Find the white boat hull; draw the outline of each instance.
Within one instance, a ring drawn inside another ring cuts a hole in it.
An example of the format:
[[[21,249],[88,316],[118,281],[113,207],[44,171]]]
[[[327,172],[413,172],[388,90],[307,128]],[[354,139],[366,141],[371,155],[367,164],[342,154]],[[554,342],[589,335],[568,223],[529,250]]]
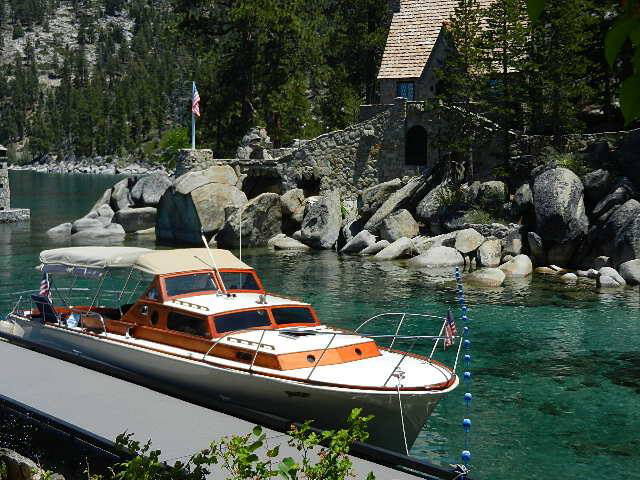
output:
[[[109,340],[105,338],[45,325],[15,316],[14,321],[0,321],[0,331],[33,343],[102,363],[158,381],[174,392],[188,391],[188,395],[214,406],[221,402],[243,406],[277,415],[295,421],[314,420],[313,425],[320,428],[337,428],[343,425],[352,409],[357,407],[362,408],[365,415],[372,414],[374,418],[369,425],[370,439],[366,442],[385,448],[405,453],[405,442],[401,420],[399,398],[396,390],[365,390],[318,385],[271,377],[256,373],[221,367],[197,360],[191,360],[164,353]],[[407,445],[410,449],[426,421],[442,397],[457,386],[457,377],[455,383],[444,391],[428,391],[402,392],[401,396]],[[202,354],[194,354],[194,358],[202,359]]]

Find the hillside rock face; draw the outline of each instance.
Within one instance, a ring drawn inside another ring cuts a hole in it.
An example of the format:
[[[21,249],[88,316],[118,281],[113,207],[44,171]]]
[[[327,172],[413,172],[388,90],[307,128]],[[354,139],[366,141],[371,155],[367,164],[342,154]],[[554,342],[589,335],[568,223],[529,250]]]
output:
[[[201,228],[209,236],[214,235],[224,227],[227,218],[224,210],[230,207],[240,207],[247,203],[247,196],[236,187],[237,177],[233,169],[227,166],[221,167],[215,166],[204,171],[190,172],[178,178],[174,183],[162,196],[157,208],[156,231],[156,237],[160,242],[197,244],[201,244]]]
[[[583,194],[583,186],[579,178],[570,170],[563,168],[554,168],[541,173],[534,181],[534,204],[536,223],[536,232],[550,249],[556,247],[553,251],[554,261],[562,266],[570,261],[579,240],[587,234],[589,223],[585,210]]]

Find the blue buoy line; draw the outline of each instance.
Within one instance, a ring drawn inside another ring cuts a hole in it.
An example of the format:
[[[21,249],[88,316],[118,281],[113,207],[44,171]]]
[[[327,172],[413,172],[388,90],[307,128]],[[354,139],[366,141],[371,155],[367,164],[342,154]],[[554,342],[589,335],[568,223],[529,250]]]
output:
[[[465,303],[464,294],[460,269],[456,267],[455,272],[457,298],[461,312],[461,318],[463,326],[461,337],[462,344],[465,351],[463,358],[464,367],[463,378],[463,384],[465,387],[465,392],[463,398],[466,409],[466,414],[462,422],[462,426],[464,433],[464,447],[461,453],[461,460],[464,466],[464,471],[459,478],[465,479],[472,459],[472,455],[470,449],[470,439],[472,424],[470,417],[473,396],[471,392],[472,380],[471,366],[472,358],[471,349],[472,343],[470,337],[470,328],[468,314],[468,309]]]

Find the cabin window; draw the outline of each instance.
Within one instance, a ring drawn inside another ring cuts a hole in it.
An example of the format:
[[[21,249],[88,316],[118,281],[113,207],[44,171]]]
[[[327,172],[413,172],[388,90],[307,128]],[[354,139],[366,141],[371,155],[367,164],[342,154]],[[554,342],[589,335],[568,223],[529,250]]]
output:
[[[154,287],[148,292],[147,297],[148,298],[151,300],[157,300],[158,298],[158,292],[156,288]]]
[[[148,305],[142,305],[139,310],[140,314],[146,316],[148,313],[148,309],[149,309]]]
[[[276,324],[280,325],[304,323],[316,323],[311,311],[309,308],[291,307],[286,308],[273,308],[272,313]]]
[[[195,317],[172,311],[169,314],[167,320],[167,329],[207,338],[211,337],[208,326],[207,321],[202,318]]]
[[[397,84],[397,90],[396,97],[401,97],[406,99],[409,101],[413,101],[415,98],[415,92],[414,94],[415,87],[415,83],[412,81],[398,81]]]
[[[175,296],[196,293],[204,293],[218,290],[210,273],[199,273],[165,278],[165,284],[168,296]]]
[[[264,327],[272,325],[266,310],[260,309],[233,313],[216,316],[214,321],[217,333],[225,333],[238,330],[242,330],[257,327]]]
[[[253,274],[245,272],[221,272],[220,274],[225,287],[228,290],[261,290]]]
[[[153,310],[150,319],[151,326],[152,325],[154,326],[157,325],[159,318],[159,314],[157,310]]]

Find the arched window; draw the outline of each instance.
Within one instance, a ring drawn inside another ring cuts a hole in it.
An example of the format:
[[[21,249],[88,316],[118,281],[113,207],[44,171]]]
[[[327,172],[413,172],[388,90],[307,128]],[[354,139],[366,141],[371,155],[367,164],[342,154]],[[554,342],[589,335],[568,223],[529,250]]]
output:
[[[427,165],[427,131],[421,126],[413,126],[407,133],[405,147],[405,163],[408,165]]]

